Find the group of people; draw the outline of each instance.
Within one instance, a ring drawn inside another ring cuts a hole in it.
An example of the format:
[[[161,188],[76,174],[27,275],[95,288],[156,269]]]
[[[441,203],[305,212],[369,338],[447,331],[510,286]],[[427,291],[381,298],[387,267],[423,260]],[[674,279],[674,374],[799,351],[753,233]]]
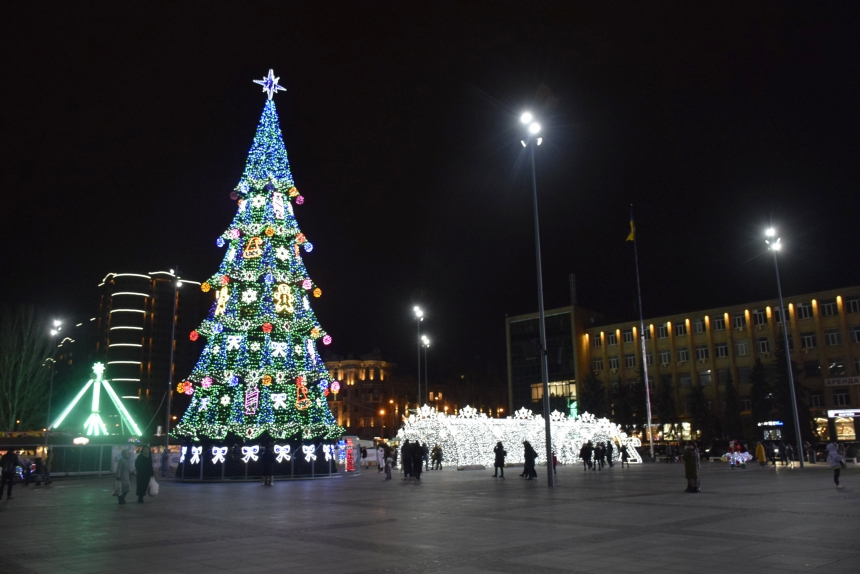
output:
[[[583,462],[584,471],[592,470],[593,471],[602,470],[607,464],[610,468],[614,466],[613,460],[614,448],[612,441],[605,442],[598,442],[596,446],[589,440],[582,445],[579,452],[579,456]],[[625,463],[630,467],[628,447],[622,443],[619,447],[620,462],[623,469]]]
[[[20,478],[27,487],[32,481],[38,486],[44,482],[49,485],[52,481],[50,476],[53,454],[53,450],[49,448],[45,459],[38,456],[31,458],[25,453],[20,455],[10,448],[0,459],[0,472],[3,476],[0,480],[0,500],[3,496],[3,492],[5,488],[7,499],[13,499],[12,492],[13,484],[20,469]]]
[[[794,467],[795,457],[795,451],[791,444],[787,444],[781,441],[777,443],[758,441],[756,445],[755,456],[761,467],[766,467],[769,461],[773,467],[776,467],[777,457],[781,461],[783,466],[787,466]],[[740,445],[739,441],[735,441],[735,445]],[[746,450],[746,444],[742,447]]]
[[[400,451],[402,471],[405,479],[410,479],[414,478],[419,481],[422,471],[422,467],[429,469],[428,463],[429,459],[429,450],[426,443],[422,444],[406,440],[402,445]]]
[[[136,474],[136,494],[138,498],[137,503],[143,503],[149,487],[151,478],[154,477],[154,472],[150,446],[144,446],[134,461],[134,467]],[[120,459],[117,464],[115,491],[118,499],[118,504],[122,505],[126,503],[125,499],[130,490],[130,473],[131,465],[130,463],[131,453],[129,449],[125,449],[121,451]]]

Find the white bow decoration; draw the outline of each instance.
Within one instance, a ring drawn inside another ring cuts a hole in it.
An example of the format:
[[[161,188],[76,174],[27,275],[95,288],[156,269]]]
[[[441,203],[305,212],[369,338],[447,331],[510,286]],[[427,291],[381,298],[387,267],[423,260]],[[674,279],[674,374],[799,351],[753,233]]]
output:
[[[203,446],[198,447],[194,445],[191,450],[192,452],[192,457],[189,464],[199,464],[201,461],[200,455],[202,454]]]
[[[271,341],[270,344],[272,351],[272,356],[277,357],[285,357],[286,355],[288,342],[279,342]]]
[[[316,461],[317,457],[314,453],[315,453],[316,447],[312,445],[308,446],[303,444],[302,449],[304,453],[306,461],[310,462],[312,460]]]
[[[208,408],[209,401],[209,397],[205,397],[200,400],[200,405],[199,409],[200,411],[207,410]]]
[[[274,445],[274,453],[277,455],[276,460],[277,462],[288,461],[291,459],[290,450],[290,445]]]
[[[286,403],[287,397],[286,393],[272,393],[270,398],[274,401],[273,410],[286,409],[287,407]]]
[[[243,446],[242,449],[242,454],[245,455],[242,460],[247,464],[249,460],[258,461],[259,445],[255,445],[251,447]]]
[[[220,462],[223,463],[225,462],[225,456],[228,449],[227,445],[222,447],[212,447],[212,454],[214,455],[212,460],[213,464]]]
[[[227,337],[227,351],[234,350],[238,350],[242,339],[241,335],[232,335]]]
[[[187,447],[186,446],[182,446],[181,449],[181,454],[179,462],[180,464],[184,462],[187,451]]]
[[[325,454],[325,459],[326,461],[330,461],[334,456],[334,445],[323,445],[323,450]]]

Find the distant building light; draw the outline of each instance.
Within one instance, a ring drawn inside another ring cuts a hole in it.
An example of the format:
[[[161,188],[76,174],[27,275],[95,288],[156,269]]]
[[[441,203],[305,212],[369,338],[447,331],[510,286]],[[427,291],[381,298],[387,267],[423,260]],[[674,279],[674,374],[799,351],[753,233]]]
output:
[[[112,314],[118,312],[125,312],[138,313],[145,314],[145,310],[127,309],[117,309],[109,311]]]
[[[135,292],[116,292],[112,294],[112,296],[125,295],[131,295],[136,296],[149,297],[149,295],[145,293]]]
[[[766,421],[762,422],[759,422],[758,425],[759,427],[768,426],[784,426],[784,423],[781,421]]]

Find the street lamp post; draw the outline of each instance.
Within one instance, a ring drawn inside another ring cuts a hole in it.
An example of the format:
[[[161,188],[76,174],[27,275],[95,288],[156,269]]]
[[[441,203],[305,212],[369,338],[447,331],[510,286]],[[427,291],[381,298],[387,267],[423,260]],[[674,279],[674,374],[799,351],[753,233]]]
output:
[[[534,213],[535,241],[537,272],[537,279],[539,310],[540,356],[543,395],[543,405],[545,425],[545,434],[547,469],[548,487],[554,487],[554,478],[552,468],[552,455],[549,390],[548,385],[548,372],[546,350],[545,312],[543,296],[539,224],[537,197],[535,155],[535,146],[541,145],[543,139],[540,135],[541,127],[533,118],[531,112],[524,112],[519,120],[528,126],[528,135],[526,139],[521,141],[522,145],[528,148],[530,157]]]
[[[47,458],[47,450],[49,446],[49,435],[51,423],[51,408],[53,385],[55,367],[56,361],[54,358],[55,350],[52,350],[52,356],[47,359],[51,361],[51,367],[47,409],[45,435],[45,455]],[[56,336],[61,328],[62,323],[58,320],[54,320],[53,325],[55,329],[51,329],[50,333],[52,337]]]
[[[418,378],[417,399],[417,408],[420,409],[421,405],[421,350],[421,345],[422,343],[420,331],[420,324],[423,319],[423,312],[417,305],[413,309],[415,313],[417,330],[417,374]]]
[[[786,359],[792,406],[797,445],[797,450],[799,457],[800,467],[804,469],[804,462],[803,458],[804,454],[797,407],[794,378],[788,341],[787,330],[788,321],[786,315],[786,311],[783,299],[777,257],[777,252],[781,250],[781,245],[780,238],[773,239],[776,235],[775,229],[771,227],[766,230],[765,234],[769,239],[765,240],[773,254],[773,258],[777,282],[780,308],[780,316],[782,324],[783,340],[784,350]]]
[[[430,341],[428,337],[422,336],[421,338],[424,349],[424,381],[425,385],[424,392],[426,398],[429,402],[429,386],[428,369],[427,350],[430,345]]]
[[[175,340],[175,335],[178,294],[178,289],[182,284],[178,277],[174,277],[173,309],[171,329],[171,339],[169,369],[168,379],[167,400],[165,435],[165,450],[169,450],[169,432],[171,417],[171,402],[173,386],[173,371]]]

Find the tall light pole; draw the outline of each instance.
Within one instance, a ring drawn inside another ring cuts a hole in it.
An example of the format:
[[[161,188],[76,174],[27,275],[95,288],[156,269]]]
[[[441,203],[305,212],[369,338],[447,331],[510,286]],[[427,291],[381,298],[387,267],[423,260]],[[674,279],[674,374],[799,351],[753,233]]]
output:
[[[421,337],[422,345],[424,348],[424,369],[425,367],[424,378],[425,386],[424,390],[425,396],[429,402],[429,384],[428,369],[427,350],[430,346],[430,342],[429,337],[423,336]]]
[[[54,358],[56,351],[52,349],[52,355],[46,361],[51,360],[51,367],[49,388],[47,410],[45,433],[45,455],[47,458],[47,450],[49,446],[49,435],[51,423],[51,408],[53,385],[55,367],[56,361]],[[50,332],[52,338],[57,335],[61,329],[62,322],[58,320],[53,320],[53,328]]]
[[[765,235],[769,238],[765,240],[773,254],[773,258],[776,275],[780,308],[780,315],[782,326],[784,351],[786,359],[792,406],[797,445],[797,451],[799,456],[800,468],[804,467],[803,455],[804,455],[798,415],[794,378],[788,341],[787,331],[788,319],[783,299],[777,258],[777,254],[781,249],[780,237],[776,237],[776,233],[775,229],[771,227],[766,230]]]
[[[165,433],[165,450],[169,450],[169,432],[171,416],[171,402],[173,387],[173,369],[175,341],[175,330],[177,319],[178,288],[182,285],[181,280],[176,276],[174,276],[173,309],[171,331],[171,339],[168,381],[167,398],[167,407]]]
[[[540,135],[541,127],[534,119],[530,112],[524,112],[520,119],[522,123],[528,126],[528,134],[525,140],[521,140],[522,145],[528,149],[530,154],[534,213],[535,241],[537,272],[537,280],[539,309],[540,357],[543,392],[543,405],[545,424],[545,434],[548,486],[554,487],[554,478],[552,468],[552,455],[549,390],[548,385],[548,373],[546,349],[545,314],[543,295],[539,224],[536,180],[535,147],[541,145],[543,139]]]
[[[420,409],[421,397],[421,345],[420,324],[423,319],[423,312],[417,305],[413,309],[416,317],[417,335],[417,373],[418,377],[417,400],[417,408]]]

